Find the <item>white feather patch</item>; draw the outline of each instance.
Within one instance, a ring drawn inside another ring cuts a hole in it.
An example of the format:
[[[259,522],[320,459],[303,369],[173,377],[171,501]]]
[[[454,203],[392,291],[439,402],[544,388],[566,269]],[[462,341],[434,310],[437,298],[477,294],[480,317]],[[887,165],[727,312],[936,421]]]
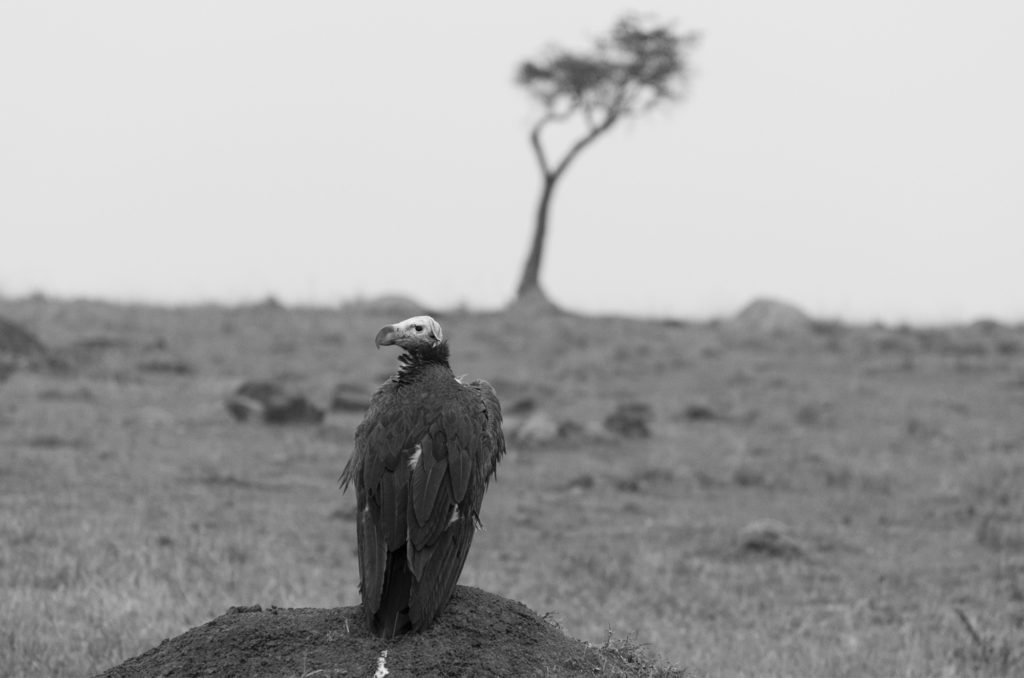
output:
[[[379,654],[377,661],[377,667],[373,678],[383,678],[391,673],[386,666],[386,661],[388,654],[388,650],[386,649]]]
[[[410,470],[414,470],[418,467],[422,450],[421,445],[417,444],[409,458],[409,466]]]
[[[451,525],[456,522],[461,518],[459,509],[457,505],[452,505],[451,515],[447,525]]]

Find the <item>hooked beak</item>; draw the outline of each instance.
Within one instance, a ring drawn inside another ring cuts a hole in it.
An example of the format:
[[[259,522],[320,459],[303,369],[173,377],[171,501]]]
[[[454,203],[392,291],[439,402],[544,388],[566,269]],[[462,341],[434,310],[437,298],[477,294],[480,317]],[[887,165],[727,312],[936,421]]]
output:
[[[395,325],[389,325],[380,329],[375,338],[375,345],[378,349],[382,346],[387,346],[394,345],[399,334]]]

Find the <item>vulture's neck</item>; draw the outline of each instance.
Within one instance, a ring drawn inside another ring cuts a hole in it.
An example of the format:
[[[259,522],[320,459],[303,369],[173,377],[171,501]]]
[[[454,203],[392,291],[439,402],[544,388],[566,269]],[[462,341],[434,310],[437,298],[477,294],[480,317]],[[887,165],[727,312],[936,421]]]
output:
[[[414,349],[400,355],[398,359],[401,364],[397,375],[399,383],[405,384],[413,382],[427,369],[433,366],[438,366],[451,370],[448,362],[449,356],[449,348],[445,341],[434,347],[427,347]]]

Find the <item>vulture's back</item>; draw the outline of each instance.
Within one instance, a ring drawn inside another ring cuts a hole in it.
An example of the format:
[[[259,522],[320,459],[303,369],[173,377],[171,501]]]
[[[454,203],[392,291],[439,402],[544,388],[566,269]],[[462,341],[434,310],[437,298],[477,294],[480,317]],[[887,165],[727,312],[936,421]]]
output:
[[[354,453],[342,475],[342,485],[354,484],[357,497],[357,527],[361,594],[368,623],[375,633],[386,637],[426,629],[447,604],[464,565],[478,523],[483,494],[505,450],[499,402],[492,386],[480,380],[466,384],[457,381],[446,363],[414,366],[418,369],[400,371],[378,390],[361,425],[356,430]]]

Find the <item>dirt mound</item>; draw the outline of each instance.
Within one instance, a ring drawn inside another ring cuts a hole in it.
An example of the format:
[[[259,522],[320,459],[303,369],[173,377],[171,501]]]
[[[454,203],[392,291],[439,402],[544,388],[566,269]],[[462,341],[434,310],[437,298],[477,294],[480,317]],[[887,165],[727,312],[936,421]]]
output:
[[[330,609],[233,608],[226,614],[170,640],[102,674],[103,678],[183,677],[204,675],[257,677],[344,676],[522,676],[526,675],[585,676],[604,675],[621,676],[682,675],[656,667],[636,651],[593,646],[569,637],[523,605],[474,588],[459,586],[447,609],[429,631],[389,641],[369,634],[358,606]]]
[[[772,299],[757,299],[744,308],[737,316],[726,323],[725,327],[729,332],[748,337],[793,336],[805,336],[813,334],[813,324],[810,318],[796,306]]]
[[[548,298],[543,291],[536,289],[513,300],[505,311],[511,318],[532,318],[569,315]]]

